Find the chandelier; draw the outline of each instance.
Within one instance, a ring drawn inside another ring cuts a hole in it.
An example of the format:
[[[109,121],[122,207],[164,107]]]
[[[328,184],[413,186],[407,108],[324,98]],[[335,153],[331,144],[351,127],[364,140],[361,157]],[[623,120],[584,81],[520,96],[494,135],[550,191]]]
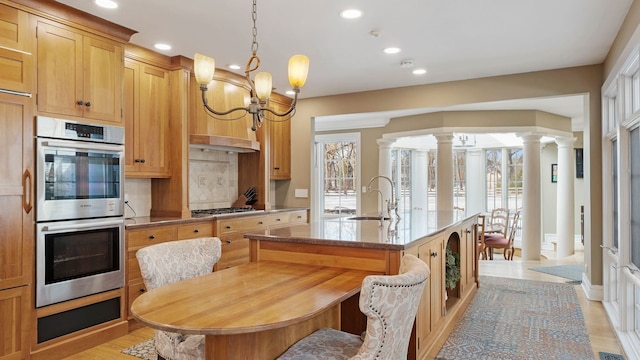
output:
[[[266,107],[267,101],[271,94],[272,88],[272,75],[267,72],[258,72],[252,81],[250,74],[258,69],[260,65],[260,59],[257,54],[258,47],[256,22],[257,18],[257,11],[256,0],[253,0],[252,12],[253,28],[252,54],[247,63],[245,71],[245,76],[250,86],[250,104],[246,107],[238,107],[222,111],[215,110],[208,103],[206,95],[208,85],[213,79],[215,68],[215,59],[196,53],[194,57],[194,68],[196,80],[202,93],[202,101],[207,114],[212,117],[220,119],[216,116],[222,116],[239,111],[251,114],[253,118],[252,130],[256,131],[261,125],[265,118],[264,113],[268,112],[278,117],[285,117],[293,112],[297,104],[298,95],[307,78],[309,59],[304,55],[295,55],[290,58],[288,68],[289,81],[295,95],[292,103],[289,109],[281,114]]]

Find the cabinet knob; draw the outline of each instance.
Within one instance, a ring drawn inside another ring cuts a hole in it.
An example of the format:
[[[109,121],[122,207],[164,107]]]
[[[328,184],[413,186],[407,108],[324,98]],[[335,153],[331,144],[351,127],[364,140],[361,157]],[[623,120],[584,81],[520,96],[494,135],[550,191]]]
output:
[[[232,229],[231,228],[231,226],[227,225],[225,228],[228,230]]]
[[[144,288],[140,288],[139,292],[142,293],[146,292],[146,289]]]
[[[257,224],[262,225],[263,223],[263,221],[259,221],[259,223]]]
[[[282,220],[279,218],[277,218],[276,221],[279,222]]]
[[[145,163],[146,160],[144,159],[140,159],[140,160],[141,163]]]
[[[194,233],[199,233],[199,229],[197,227],[195,230],[194,228]]]
[[[227,245],[228,244],[231,244],[233,242],[230,240],[226,240]]]
[[[280,170],[280,167],[274,167],[274,170]]]
[[[90,107],[91,105],[91,103],[90,102],[86,102],[85,105],[86,107]]]
[[[81,100],[78,100],[77,103],[77,105],[82,105],[85,103]]]
[[[438,253],[437,252],[433,252],[429,255],[432,257],[437,257]]]
[[[471,230],[467,229],[466,232],[468,234],[472,233],[471,232]]]
[[[149,237],[149,239],[153,239],[152,240],[156,238],[154,234],[151,234]]]

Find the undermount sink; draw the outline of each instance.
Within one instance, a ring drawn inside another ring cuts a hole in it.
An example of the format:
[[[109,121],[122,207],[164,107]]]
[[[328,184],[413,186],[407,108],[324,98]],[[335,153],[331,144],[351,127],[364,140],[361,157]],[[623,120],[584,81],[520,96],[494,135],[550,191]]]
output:
[[[390,220],[390,218],[389,217],[373,216],[355,216],[357,217],[352,217],[346,219],[348,220]]]

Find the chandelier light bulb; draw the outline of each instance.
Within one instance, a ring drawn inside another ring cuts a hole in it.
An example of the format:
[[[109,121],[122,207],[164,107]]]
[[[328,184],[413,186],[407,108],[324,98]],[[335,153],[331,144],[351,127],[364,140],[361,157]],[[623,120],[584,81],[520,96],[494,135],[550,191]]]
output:
[[[206,86],[212,81],[215,69],[215,59],[198,53],[196,53],[194,57],[194,69],[197,83]]]

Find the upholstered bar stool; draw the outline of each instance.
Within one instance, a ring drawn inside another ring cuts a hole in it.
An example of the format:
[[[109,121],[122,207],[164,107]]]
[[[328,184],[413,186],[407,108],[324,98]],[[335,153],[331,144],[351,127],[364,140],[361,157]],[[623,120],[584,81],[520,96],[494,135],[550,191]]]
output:
[[[150,290],[175,282],[211,273],[214,265],[221,257],[221,241],[216,237],[171,241],[149,246],[138,250],[136,254],[146,288]],[[203,335],[189,335],[155,330],[155,345],[159,360],[200,360],[205,358],[205,339]]]
[[[367,327],[364,337],[328,328],[318,330],[294,344],[283,354],[277,359],[282,360],[302,360],[321,359],[325,360],[362,359],[374,359],[389,360],[406,359],[410,337],[423,289],[430,272],[428,265],[413,255],[405,255],[402,259],[399,275],[387,276],[367,276],[363,281],[359,303],[360,310],[367,316]]]

